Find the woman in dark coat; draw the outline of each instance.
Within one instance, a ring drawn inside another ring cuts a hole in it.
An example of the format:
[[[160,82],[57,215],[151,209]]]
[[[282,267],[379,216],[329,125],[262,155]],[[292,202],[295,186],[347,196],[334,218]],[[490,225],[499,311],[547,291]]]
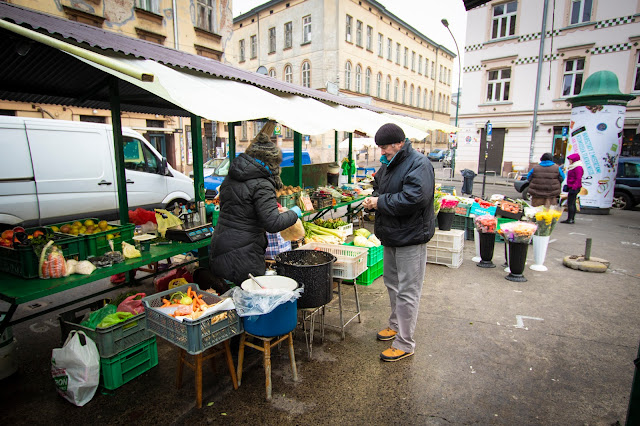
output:
[[[210,246],[210,268],[214,275],[224,278],[238,285],[248,278],[249,273],[257,276],[265,274],[265,254],[267,243],[265,232],[276,233],[293,226],[302,212],[296,207],[281,213],[278,208],[275,190],[283,186],[280,177],[281,150],[265,135],[259,134],[246,150],[232,161],[228,175],[220,186],[220,215]]]

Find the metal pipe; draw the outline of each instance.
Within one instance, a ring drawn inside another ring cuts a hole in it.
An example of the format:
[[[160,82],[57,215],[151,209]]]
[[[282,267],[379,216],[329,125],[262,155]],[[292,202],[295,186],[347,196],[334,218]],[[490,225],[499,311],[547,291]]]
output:
[[[584,259],[586,260],[590,260],[592,243],[592,238],[587,238],[586,241],[585,252]]]
[[[533,162],[534,155],[535,135],[537,128],[537,119],[540,91],[540,83],[544,58],[544,44],[546,33],[546,22],[548,7],[548,0],[544,0],[543,13],[540,44],[539,49],[537,74],[535,94],[534,105],[534,109],[531,139],[530,145],[529,162]]]
[[[442,19],[441,22],[447,29],[450,33],[453,39],[455,44],[458,57],[459,69],[457,93],[456,105],[455,126],[458,127],[458,118],[460,98],[460,90],[461,68],[461,63],[460,54],[457,42],[451,30],[450,30],[448,21],[446,19]],[[452,148],[452,157],[451,166],[452,170],[451,173],[452,179],[455,175],[455,160],[456,148],[455,144]],[[456,138],[456,145],[457,143],[457,136]]]

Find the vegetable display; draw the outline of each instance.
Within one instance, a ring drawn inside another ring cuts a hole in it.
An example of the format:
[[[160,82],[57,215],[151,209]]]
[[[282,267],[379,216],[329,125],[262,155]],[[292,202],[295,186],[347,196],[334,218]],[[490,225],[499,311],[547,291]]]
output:
[[[305,229],[305,244],[312,242],[326,243],[331,244],[340,244],[344,243],[346,236],[344,231],[322,227],[310,222],[302,222]]]
[[[322,227],[332,229],[336,229],[340,227],[348,225],[348,223],[340,219],[330,219],[324,220],[319,218],[319,219],[314,220],[314,224],[315,224]]]
[[[188,288],[186,293],[178,292],[172,294],[169,299],[163,299],[163,304],[160,308],[176,307],[175,311],[169,316],[176,317],[182,317],[194,320],[205,314],[206,310],[220,303],[221,301],[209,305],[203,300],[203,296],[198,294],[189,287]],[[226,318],[226,312],[223,312],[216,317],[216,322],[222,319]]]

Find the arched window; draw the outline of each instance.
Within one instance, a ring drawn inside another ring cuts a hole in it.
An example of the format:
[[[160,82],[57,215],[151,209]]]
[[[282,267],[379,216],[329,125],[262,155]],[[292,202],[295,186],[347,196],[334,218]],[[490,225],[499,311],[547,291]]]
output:
[[[311,86],[311,69],[310,62],[306,61],[302,63],[302,86],[310,88]]]
[[[388,74],[386,82],[386,100],[390,100],[391,88],[391,78]]]
[[[433,110],[434,102],[434,98],[433,91],[430,91],[429,96],[429,109],[432,110]]]
[[[409,98],[409,105],[412,106],[413,106],[414,87],[413,83],[410,87]]]
[[[276,72],[275,68],[271,68],[269,71],[269,76],[275,78],[276,78]]]
[[[362,68],[360,64],[359,63],[356,67],[355,84],[355,88],[356,92],[361,93],[362,91],[361,81],[362,77]]]
[[[351,74],[352,66],[351,64],[348,60],[345,65],[345,77],[344,86],[346,90],[350,90],[351,88],[350,84],[351,82]]]
[[[446,101],[446,113],[449,113],[450,107],[450,98],[451,97],[447,96]]]
[[[370,68],[367,68],[365,76],[365,94],[370,95],[371,75],[372,73]]]
[[[381,87],[382,81],[382,74],[380,73],[377,74],[376,89],[376,96],[379,98],[383,97],[382,96],[382,91]]]
[[[284,78],[285,82],[290,83],[294,82],[293,81],[292,76],[292,68],[290,64],[287,64],[284,69]]]
[[[424,109],[428,109],[427,96],[428,92],[426,88],[424,91],[423,100],[423,107]]]
[[[420,106],[421,98],[421,88],[422,87],[418,86],[416,94],[416,105],[419,109]],[[422,63],[421,60],[420,63]]]
[[[399,90],[399,81],[397,78],[394,85],[394,102],[398,102]]]
[[[438,94],[437,108],[436,111],[439,112],[441,111],[442,101],[442,95],[440,94]]]
[[[407,83],[406,80],[403,84],[402,93],[402,103],[405,104],[406,104],[406,97],[407,87]]]

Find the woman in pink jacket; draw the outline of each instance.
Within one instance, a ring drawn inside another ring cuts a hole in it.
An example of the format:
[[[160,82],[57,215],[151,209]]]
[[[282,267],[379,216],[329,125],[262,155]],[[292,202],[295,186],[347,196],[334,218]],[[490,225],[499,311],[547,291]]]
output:
[[[576,209],[576,204],[577,196],[581,189],[582,185],[583,168],[580,160],[580,156],[577,152],[566,157],[569,161],[566,186],[568,190],[568,197],[567,201],[568,209],[568,218],[561,223],[573,224],[575,219]]]

